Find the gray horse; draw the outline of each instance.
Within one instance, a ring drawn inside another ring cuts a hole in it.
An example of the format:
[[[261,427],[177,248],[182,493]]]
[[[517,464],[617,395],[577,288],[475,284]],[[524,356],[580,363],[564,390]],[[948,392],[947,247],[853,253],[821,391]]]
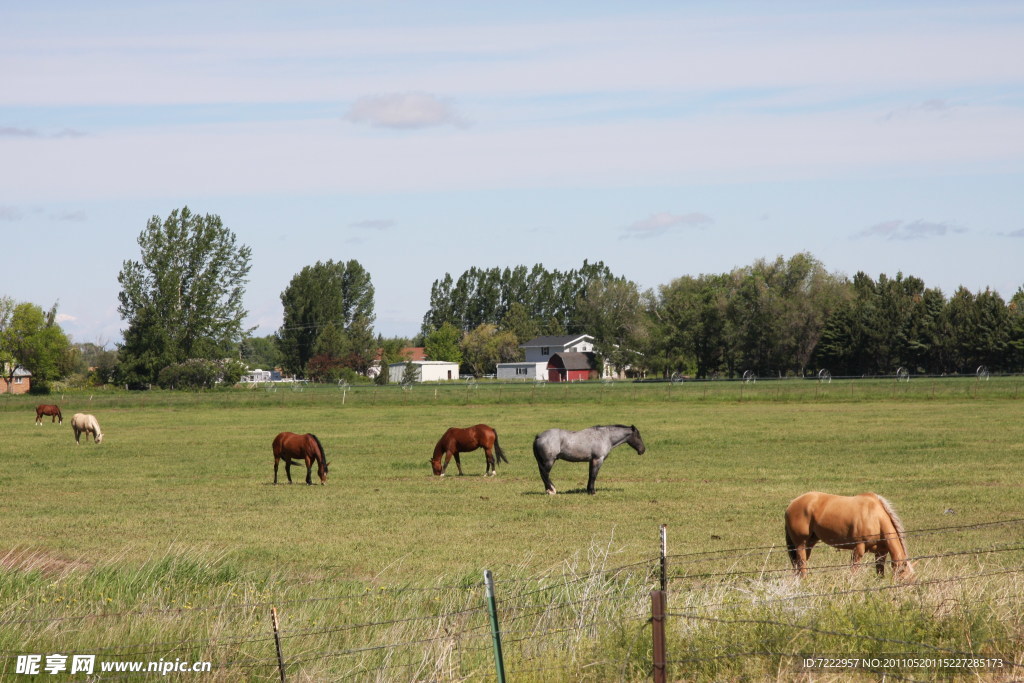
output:
[[[543,432],[536,437],[533,444],[533,451],[538,463],[540,474],[548,494],[553,495],[557,493],[548,474],[557,458],[572,462],[590,462],[587,493],[593,495],[595,491],[595,482],[602,463],[614,447],[626,442],[639,454],[643,454],[646,449],[640,434],[635,426],[608,425],[596,426],[576,432],[559,429],[550,429]]]

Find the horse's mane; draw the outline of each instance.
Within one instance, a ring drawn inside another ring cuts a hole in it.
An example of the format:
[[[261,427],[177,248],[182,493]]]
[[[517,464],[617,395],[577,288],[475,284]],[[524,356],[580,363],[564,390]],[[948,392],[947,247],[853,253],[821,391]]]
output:
[[[905,539],[905,531],[903,523],[890,502],[885,498],[881,496],[877,496],[887,514],[888,514],[896,530],[898,539],[903,547],[905,554],[909,555]]]
[[[327,467],[327,461],[326,454],[325,450],[317,436],[314,434],[310,433],[309,436],[312,437],[317,444],[323,464],[325,474],[328,474]]]

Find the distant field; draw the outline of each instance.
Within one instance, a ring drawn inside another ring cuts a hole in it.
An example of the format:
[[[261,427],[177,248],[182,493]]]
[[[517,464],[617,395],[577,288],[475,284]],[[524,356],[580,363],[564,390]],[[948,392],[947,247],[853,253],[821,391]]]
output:
[[[172,599],[153,595],[151,583],[180,586],[182,597],[231,603],[228,584],[259,592],[259,603],[377,587],[471,585],[485,568],[518,579],[565,574],[567,567],[615,567],[656,559],[659,525],[668,524],[670,556],[717,550],[722,558],[686,568],[694,560],[678,558],[678,572],[787,569],[780,516],[789,500],[810,489],[849,494],[872,490],[893,500],[910,530],[974,526],[910,538],[913,556],[1024,543],[1024,524],[986,524],[1024,517],[1024,399],[1020,378],[994,378],[990,381],[960,380],[715,383],[444,387],[269,390],[263,388],[206,394],[95,392],[38,398],[0,396],[1,459],[0,488],[7,513],[0,529],[0,557],[7,553],[0,593],[34,618],[76,612],[68,603],[147,609]],[[558,462],[551,475],[561,494],[545,496],[530,447],[535,434],[550,427],[574,429],[609,423],[636,424],[648,447],[643,457],[622,445],[605,462],[593,497],[585,495],[586,466]],[[434,443],[447,426],[493,425],[511,462],[485,479],[483,452],[462,455],[466,477],[432,478],[428,462]],[[303,467],[292,471],[297,484],[272,486],[271,440],[283,430],[318,434],[332,464],[327,486],[306,487]],[[83,632],[54,629],[31,640],[0,622],[0,647],[9,653],[33,647],[81,647]],[[94,412],[104,429],[105,443],[75,446],[68,420],[76,411]],[[128,576],[118,595],[96,595],[81,578],[101,572]],[[60,402],[66,424],[35,426],[33,407],[38,402]],[[975,567],[1024,566],[1024,550],[979,555]],[[180,638],[154,627],[127,638],[130,645]],[[811,567],[846,563],[848,556],[818,550]],[[963,572],[965,559],[957,567],[924,561],[921,573]],[[74,587],[75,597],[53,603],[51,584]],[[478,670],[466,654],[460,676]],[[1007,600],[1022,599],[1014,583]],[[641,645],[619,643],[626,653]]]

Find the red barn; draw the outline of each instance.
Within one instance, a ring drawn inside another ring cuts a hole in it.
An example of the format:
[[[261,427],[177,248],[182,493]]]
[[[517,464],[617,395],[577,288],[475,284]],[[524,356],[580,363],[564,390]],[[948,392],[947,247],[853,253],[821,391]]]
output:
[[[547,365],[548,377],[549,382],[580,381],[598,378],[594,353],[590,352],[561,352],[552,355]]]

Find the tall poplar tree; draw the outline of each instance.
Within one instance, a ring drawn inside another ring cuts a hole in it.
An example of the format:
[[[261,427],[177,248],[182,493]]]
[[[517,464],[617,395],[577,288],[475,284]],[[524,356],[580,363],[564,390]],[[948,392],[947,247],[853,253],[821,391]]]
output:
[[[164,221],[154,215],[137,239],[142,259],[125,261],[118,277],[121,288],[118,311],[129,327],[123,331],[125,342],[120,347],[123,380],[129,382],[156,382],[158,372],[167,365],[193,358],[219,359],[229,354],[246,335],[242,322],[247,314],[242,302],[250,266],[251,248],[238,244],[235,234],[224,226],[219,216],[194,214],[188,207],[174,210]]]
[[[304,375],[308,361],[319,352],[328,352],[341,363],[343,356],[358,356],[354,369],[365,373],[375,354],[375,342],[371,332],[374,319],[374,290],[370,275],[356,259],[345,262],[329,260],[305,267],[293,277],[288,286],[280,295],[283,307],[283,324],[277,334],[277,342],[282,355],[282,365],[285,370]],[[325,338],[317,349],[318,341],[323,334],[333,335],[336,343],[328,344],[332,340]]]

